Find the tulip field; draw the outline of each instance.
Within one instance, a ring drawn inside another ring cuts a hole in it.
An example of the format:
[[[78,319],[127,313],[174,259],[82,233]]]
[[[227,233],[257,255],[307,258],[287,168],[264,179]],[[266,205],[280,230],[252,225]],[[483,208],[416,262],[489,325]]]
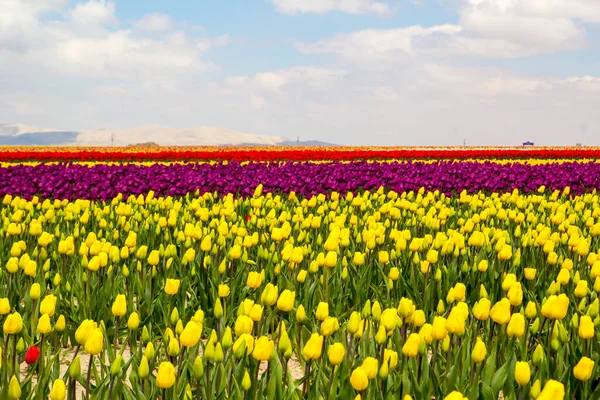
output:
[[[600,399],[599,343],[600,305],[600,148],[212,148],[34,148],[0,148],[0,322],[4,331],[0,344],[0,399],[356,399],[521,400]]]

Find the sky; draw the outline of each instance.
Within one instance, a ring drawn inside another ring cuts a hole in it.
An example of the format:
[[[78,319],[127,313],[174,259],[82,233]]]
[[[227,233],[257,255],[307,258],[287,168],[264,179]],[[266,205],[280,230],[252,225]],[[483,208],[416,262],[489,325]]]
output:
[[[209,126],[246,132],[353,145],[518,145],[526,140],[541,145],[600,145],[600,0],[113,0],[72,1],[66,0],[0,0],[0,123],[18,123],[61,130],[114,129],[156,124],[179,128]]]

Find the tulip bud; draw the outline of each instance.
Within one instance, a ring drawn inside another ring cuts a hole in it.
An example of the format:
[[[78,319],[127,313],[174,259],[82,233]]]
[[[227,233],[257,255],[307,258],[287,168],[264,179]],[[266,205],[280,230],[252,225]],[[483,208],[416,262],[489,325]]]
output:
[[[301,323],[305,321],[307,317],[306,314],[305,310],[303,306],[304,305],[299,305],[296,312],[296,318],[299,323]]]
[[[444,352],[447,352],[449,348],[450,344],[450,336],[447,336],[443,339],[442,344],[442,348]]]
[[[16,400],[20,399],[21,395],[21,388],[19,382],[16,377],[17,376],[13,375],[10,381],[8,389],[8,398],[11,400]]]
[[[170,315],[170,319],[171,325],[175,326],[176,325],[178,320],[179,320],[179,315],[177,307],[174,307]]]
[[[138,367],[138,374],[141,379],[146,379],[149,375],[149,365],[147,357],[144,355],[142,358]]]
[[[439,300],[436,311],[438,315],[443,315],[445,311],[445,309],[444,302],[441,300]]]
[[[539,318],[536,318],[534,322],[531,324],[530,329],[531,334],[534,335],[538,332],[540,326],[540,322]]]
[[[138,313],[134,312],[129,316],[127,324],[128,328],[128,329],[132,331],[137,329],[139,325],[140,322]]]
[[[81,364],[80,357],[78,354],[73,360],[69,370],[70,377],[75,380],[78,378],[81,372]]]
[[[195,359],[192,372],[193,376],[197,381],[201,379],[204,375],[204,368],[202,358],[198,355]]]
[[[149,332],[146,326],[144,326],[142,330],[142,333],[141,337],[143,342],[145,343],[149,343],[151,339]]]
[[[111,366],[111,375],[114,376],[118,376],[121,371],[123,363],[123,358],[120,354],[118,355],[117,355]]]
[[[387,333],[383,324],[380,324],[379,327],[378,331],[375,336],[375,339],[376,343],[381,345],[385,343],[387,340]]]
[[[362,318],[365,319],[370,317],[371,313],[371,305],[370,300],[367,300],[362,310]]]
[[[25,344],[23,338],[20,338],[17,344],[16,350],[17,348],[17,353],[21,353],[23,352],[25,348]]]
[[[241,385],[243,390],[246,391],[248,391],[251,387],[251,379],[249,374],[247,370],[243,372],[245,373],[244,374]]]
[[[221,304],[220,298],[217,298],[215,302],[214,309],[213,308],[214,317],[218,319],[222,318],[224,313],[223,308]]]
[[[530,392],[529,394],[531,399],[538,399],[536,398],[540,395],[541,389],[541,384],[539,380],[538,378],[531,387]]]
[[[222,340],[222,346],[224,350],[225,350],[229,349],[232,345],[233,344],[232,333],[231,328],[228,326],[225,330]]]
[[[144,352],[144,356],[149,360],[153,360],[153,359],[155,355],[155,350],[153,345],[152,342],[149,342],[146,347]]]

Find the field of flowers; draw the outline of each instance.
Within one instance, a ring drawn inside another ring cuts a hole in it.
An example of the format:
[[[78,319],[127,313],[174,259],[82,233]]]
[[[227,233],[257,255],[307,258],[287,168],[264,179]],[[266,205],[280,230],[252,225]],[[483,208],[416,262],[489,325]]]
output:
[[[598,326],[600,322],[600,148],[417,148],[413,149],[173,148],[156,149],[4,148],[0,150],[1,231],[0,236],[0,319],[4,336],[0,344],[0,399],[433,399],[600,399]]]

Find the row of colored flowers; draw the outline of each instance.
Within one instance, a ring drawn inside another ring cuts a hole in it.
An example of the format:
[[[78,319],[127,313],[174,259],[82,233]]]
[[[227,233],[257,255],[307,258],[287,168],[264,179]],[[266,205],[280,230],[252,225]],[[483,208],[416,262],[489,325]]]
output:
[[[423,190],[399,193],[381,188],[372,192],[322,195],[306,198],[293,194],[264,194],[261,185],[247,197],[198,195],[170,198],[149,193],[124,199],[120,195],[109,203],[4,197],[0,209],[1,227],[0,320],[4,334],[0,359],[0,399],[48,398],[62,400],[83,391],[84,398],[167,399],[221,398],[318,399],[497,399],[501,391],[505,399],[560,400],[564,398],[594,399],[600,396],[599,372],[600,278],[600,199],[595,192],[573,197],[565,190],[558,192],[467,194],[451,197]],[[61,353],[62,347],[76,348],[74,356]]]
[[[505,164],[447,161],[431,162],[396,162],[382,163],[360,162],[294,163],[256,163],[176,164],[172,165],[154,164],[149,166],[133,165],[70,165],[60,164],[29,166],[17,165],[0,169],[0,195],[10,194],[31,198],[35,196],[46,198],[69,199],[111,199],[120,194],[126,195],[146,193],[153,190],[157,195],[183,196],[191,192],[213,192],[249,195],[257,185],[262,184],[267,192],[293,192],[305,196],[333,191],[344,192],[348,191],[375,190],[381,186],[399,192],[417,190],[422,187],[431,191],[437,190],[447,195],[464,191],[505,192],[516,189],[526,193],[534,192],[544,187],[551,191],[570,187],[573,193],[589,192],[600,188],[600,163],[572,163],[531,165],[524,163]]]
[[[445,148],[435,147],[367,147],[359,148],[337,147],[274,147],[221,147],[143,148],[46,148],[2,148],[0,152],[0,162],[39,161],[112,161],[128,162],[145,161],[267,161],[314,161],[325,160],[340,161],[363,160],[380,160],[473,159],[507,159],[512,160],[535,159],[600,159],[600,147],[538,147],[534,148],[468,147]]]

